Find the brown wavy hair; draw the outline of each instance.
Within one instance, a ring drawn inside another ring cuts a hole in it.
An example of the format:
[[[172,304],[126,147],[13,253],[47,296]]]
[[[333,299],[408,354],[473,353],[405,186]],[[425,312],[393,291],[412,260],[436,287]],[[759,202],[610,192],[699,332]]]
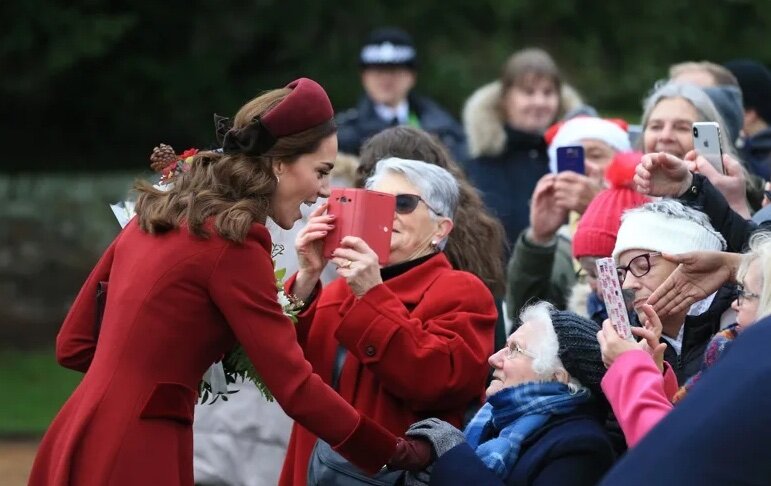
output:
[[[271,199],[278,183],[272,168],[274,160],[279,159],[285,163],[292,163],[303,154],[314,152],[325,138],[336,133],[335,121],[331,119],[325,123],[299,133],[279,138],[267,152],[259,156],[249,156],[242,154],[225,154],[212,151],[200,152],[194,157],[189,171],[176,177],[172,186],[168,191],[158,190],[145,180],[138,180],[133,187],[138,194],[136,211],[141,229],[152,234],[161,234],[175,229],[186,223],[191,233],[206,239],[209,234],[204,227],[207,219],[214,216],[214,229],[222,238],[239,243],[243,242],[250,228],[255,222],[264,223],[271,210]],[[253,99],[240,108],[233,120],[233,128],[238,129],[244,127],[285,99],[292,90],[283,88],[269,91]]]
[[[436,139],[426,132],[412,127],[400,126],[387,129],[370,138],[362,147],[357,175],[356,186],[363,187],[365,180],[371,175],[377,162],[385,158],[392,157],[419,160],[439,166],[449,171],[459,183],[460,193],[459,204],[453,219],[454,227],[448,238],[444,251],[454,268],[472,273],[480,278],[495,296],[501,297],[505,289],[503,256],[505,247],[504,230],[500,222],[489,213],[476,189],[468,180],[459,165],[453,161],[446,148]]]

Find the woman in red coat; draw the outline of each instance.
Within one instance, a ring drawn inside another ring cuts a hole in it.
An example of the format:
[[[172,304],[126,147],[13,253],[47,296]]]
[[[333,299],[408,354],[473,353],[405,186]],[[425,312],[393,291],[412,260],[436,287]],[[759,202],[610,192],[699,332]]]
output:
[[[240,341],[263,380],[287,413],[304,427],[331,443],[340,454],[370,473],[385,465],[407,467],[421,461],[422,445],[404,441],[355,410],[316,375],[298,345],[295,328],[278,304],[271,258],[271,239],[264,225],[267,215],[287,230],[300,218],[299,205],[328,195],[328,175],[336,158],[337,142],[332,107],[322,86],[304,77],[281,89],[268,92],[243,105],[224,137],[223,151],[197,154],[189,171],[179,176],[168,192],[156,190],[146,183],[138,184],[137,215],[105,252],[78,295],[56,340],[57,359],[64,366],[85,372],[85,377],[54,420],[42,442],[31,473],[30,485],[193,485],[191,417],[203,371]],[[97,284],[109,280],[109,290],[100,330],[95,328]]]
[[[493,351],[494,331],[497,315],[493,297],[482,281],[470,273],[454,270],[441,250],[453,226],[452,219],[459,198],[457,182],[445,169],[420,161],[391,158],[379,162],[376,172],[367,184],[368,188],[397,195],[389,264],[381,269],[376,255],[362,239],[345,237],[333,257],[340,278],[321,290],[318,283],[319,275],[326,263],[321,252],[321,240],[334,223],[333,219],[317,210],[297,239],[300,270],[286,285],[287,289],[309,302],[308,308],[298,316],[298,336],[308,359],[323,379],[329,383],[337,382],[340,395],[360,412],[370,417],[396,435],[400,435],[416,420],[437,415],[459,427],[471,405],[480,403],[488,370],[487,358]],[[294,425],[282,474],[282,483],[305,486],[309,459],[318,435],[301,424]],[[344,358],[338,380],[333,379],[333,369],[339,356]]]

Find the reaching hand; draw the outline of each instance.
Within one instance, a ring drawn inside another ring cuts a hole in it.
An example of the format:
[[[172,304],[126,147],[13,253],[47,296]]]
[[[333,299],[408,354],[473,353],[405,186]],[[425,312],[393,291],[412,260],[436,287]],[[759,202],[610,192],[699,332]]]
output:
[[[746,181],[744,171],[740,163],[728,154],[723,155],[723,166],[725,170],[725,174],[721,173],[709,162],[703,157],[699,155],[696,151],[692,150],[686,154],[685,159],[688,166],[689,170],[703,174],[723,195],[733,210],[747,219],[751,218],[746,196]]]
[[[674,272],[653,292],[647,301],[659,315],[665,316],[686,311],[693,303],[702,300],[716,291],[723,285],[733,278],[741,258],[740,254],[712,251],[698,251],[675,255],[667,254],[662,254],[663,258],[678,265]]]
[[[662,196],[677,197],[683,194],[690,186],[692,182],[692,175],[688,169],[686,162],[672,155],[664,153],[651,153],[643,156],[640,163],[637,167],[634,182],[638,192],[652,196]]]
[[[601,348],[602,360],[606,367],[610,368],[617,358],[628,351],[637,350],[642,350],[651,355],[659,368],[663,371],[663,354],[667,344],[659,344],[654,331],[650,329],[632,327],[632,333],[643,338],[640,342],[629,341],[621,337],[607,318],[603,323],[602,329],[597,334],[597,338]]]
[[[530,230],[528,234],[528,239],[537,244],[545,244],[552,241],[561,225],[565,223],[567,219],[568,211],[558,206],[555,199],[555,186],[556,176],[553,174],[547,174],[540,179],[533,192],[530,207]]]
[[[344,277],[356,296],[361,297],[372,288],[381,283],[380,267],[377,254],[360,238],[346,235],[341,242],[341,247],[336,249],[333,253],[333,261],[337,267],[337,274]]]
[[[327,262],[323,255],[323,249],[324,239],[329,231],[334,228],[334,222],[335,216],[331,215],[323,214],[329,205],[325,204],[315,209],[309,216],[308,224],[298,233],[295,242],[295,246],[298,258],[299,271],[311,275],[320,275]]]
[[[664,352],[666,348],[666,344],[660,343],[663,327],[660,319],[654,310],[652,306],[646,304],[641,307],[645,316],[643,324],[643,328],[636,327],[632,327],[631,330],[634,335],[641,338],[641,348],[649,353],[659,369],[663,372]]]
[[[554,186],[554,198],[558,206],[566,210],[572,210],[577,212],[583,214],[588,206],[594,198],[603,188],[594,180],[584,175],[569,171],[558,173]]]

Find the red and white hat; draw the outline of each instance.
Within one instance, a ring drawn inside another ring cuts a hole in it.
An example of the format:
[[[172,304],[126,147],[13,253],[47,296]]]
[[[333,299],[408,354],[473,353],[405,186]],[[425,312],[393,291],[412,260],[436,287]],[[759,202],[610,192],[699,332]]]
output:
[[[587,139],[598,140],[605,143],[618,152],[630,151],[631,147],[627,131],[628,127],[627,123],[620,119],[606,119],[597,117],[579,116],[566,121],[555,124],[546,131],[544,137],[548,145],[548,153],[551,172],[557,173],[557,148],[566,146],[577,145],[583,140]]]

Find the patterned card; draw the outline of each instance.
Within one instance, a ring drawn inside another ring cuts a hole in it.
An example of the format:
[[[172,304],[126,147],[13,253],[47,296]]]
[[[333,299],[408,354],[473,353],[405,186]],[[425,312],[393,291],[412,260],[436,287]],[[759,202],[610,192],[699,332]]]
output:
[[[630,323],[619,280],[615,263],[612,258],[603,258],[596,261],[598,280],[598,285],[601,291],[608,315],[612,324],[620,336],[627,340],[634,340],[631,330]]]

